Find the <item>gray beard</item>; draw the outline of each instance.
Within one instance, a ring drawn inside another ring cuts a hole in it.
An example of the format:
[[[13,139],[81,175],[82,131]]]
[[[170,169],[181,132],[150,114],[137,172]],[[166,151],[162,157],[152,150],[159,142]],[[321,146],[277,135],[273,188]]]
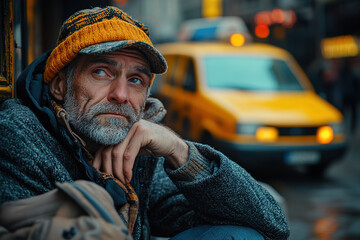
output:
[[[69,88],[66,94],[65,99],[64,108],[68,114],[68,120],[74,131],[82,136],[102,145],[114,145],[123,141],[134,123],[140,120],[142,113],[142,108],[141,110],[139,116],[131,106],[123,104],[114,104],[102,101],[90,107],[87,112],[81,112],[79,104],[75,97],[73,90]],[[104,120],[100,121],[97,115],[104,113],[115,113],[113,112],[119,113],[127,118],[126,120],[113,117],[108,117]]]

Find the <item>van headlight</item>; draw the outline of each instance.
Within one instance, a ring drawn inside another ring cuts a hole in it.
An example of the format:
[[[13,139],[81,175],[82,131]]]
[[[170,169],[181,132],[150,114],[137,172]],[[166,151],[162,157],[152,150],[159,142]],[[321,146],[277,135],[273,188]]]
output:
[[[336,134],[341,134],[345,133],[345,127],[343,123],[343,122],[339,123],[333,123],[328,125],[322,126],[317,129],[316,138],[318,143],[323,144],[328,144],[332,142]]]
[[[334,138],[334,134],[333,129],[329,126],[322,126],[317,129],[316,138],[318,143],[323,144],[327,144],[331,142]]]
[[[277,140],[279,135],[278,130],[277,128],[268,126],[264,126],[256,124],[248,124],[241,123],[237,124],[237,134],[255,136],[256,140],[260,142],[273,142]]]
[[[262,126],[258,128],[256,132],[256,139],[260,142],[274,142],[278,139],[279,133],[277,128],[268,126]]]

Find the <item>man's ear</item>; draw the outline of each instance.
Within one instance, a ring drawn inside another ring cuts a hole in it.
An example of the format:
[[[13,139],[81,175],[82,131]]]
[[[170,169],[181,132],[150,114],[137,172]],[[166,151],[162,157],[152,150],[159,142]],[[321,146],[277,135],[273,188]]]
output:
[[[63,101],[66,93],[66,77],[64,72],[61,71],[56,74],[56,76],[50,81],[49,85],[51,94],[58,100],[61,101]]]

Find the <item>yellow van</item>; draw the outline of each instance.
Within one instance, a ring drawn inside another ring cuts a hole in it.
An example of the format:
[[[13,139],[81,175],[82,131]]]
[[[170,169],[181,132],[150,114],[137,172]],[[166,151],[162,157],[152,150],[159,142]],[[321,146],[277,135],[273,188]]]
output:
[[[285,166],[306,168],[310,173],[321,175],[328,166],[336,159],[340,159],[346,149],[347,142],[342,114],[335,108],[316,94],[306,75],[291,55],[285,50],[266,44],[254,43],[237,47],[227,43],[217,42],[180,42],[157,45],[157,47],[167,60],[169,68],[166,74],[158,76],[158,80],[154,84],[154,95],[163,102],[168,111],[165,123],[187,139],[207,143],[220,150],[250,171],[264,169],[269,166]]]

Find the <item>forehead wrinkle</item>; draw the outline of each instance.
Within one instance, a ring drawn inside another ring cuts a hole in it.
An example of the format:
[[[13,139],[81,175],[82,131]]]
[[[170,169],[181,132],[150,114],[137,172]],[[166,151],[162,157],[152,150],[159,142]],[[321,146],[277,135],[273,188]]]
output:
[[[115,67],[119,64],[115,61],[105,57],[98,57],[90,59],[89,64],[99,63],[103,63],[111,65]]]

